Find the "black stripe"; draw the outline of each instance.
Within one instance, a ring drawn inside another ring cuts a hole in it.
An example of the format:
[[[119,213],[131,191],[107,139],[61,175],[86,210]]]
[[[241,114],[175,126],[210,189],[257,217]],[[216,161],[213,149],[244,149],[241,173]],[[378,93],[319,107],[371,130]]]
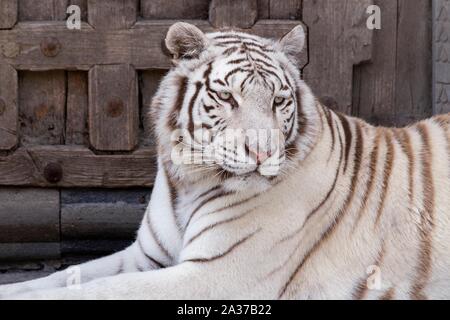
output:
[[[346,173],[348,165],[348,161],[352,144],[352,133],[350,127],[350,126],[346,117],[339,113],[337,113],[338,116],[340,120],[344,130],[345,140],[345,156],[344,169],[344,173]]]
[[[183,102],[186,94],[188,81],[188,78],[184,77],[180,77],[178,81],[179,87],[178,86],[177,97],[175,103],[173,107],[173,111],[171,113],[168,123],[169,128],[173,131],[177,128],[177,123],[180,112],[182,108]]]
[[[226,56],[229,56],[235,52],[239,50],[239,47],[233,47],[229,48],[225,50],[224,50],[222,54]]]
[[[200,204],[193,210],[186,224],[185,230],[188,227],[192,219],[197,212],[204,206],[210,202],[211,202],[219,198],[227,196],[233,193],[228,191],[226,192],[222,190],[220,192],[206,199],[202,200]]]
[[[176,213],[176,202],[178,197],[175,185],[169,175],[168,168],[167,170],[166,164],[163,164],[163,169],[166,179],[167,184],[169,189],[169,194],[172,212],[175,223],[179,232],[181,232],[182,228],[178,219],[178,217]]]
[[[325,110],[325,115],[327,120],[328,126],[330,130],[331,138],[331,150],[330,155],[328,159],[329,162],[330,160],[335,148],[335,134],[334,130],[332,117],[331,113],[327,107],[323,107],[324,112]]]
[[[235,74],[239,72],[249,72],[249,70],[241,69],[245,67],[250,67],[250,65],[246,65],[244,66],[238,67],[234,69],[233,69],[227,73],[224,79],[227,84],[229,85],[228,78]]]
[[[173,259],[169,252],[168,251],[163,245],[157,234],[154,229],[150,216],[150,214],[149,212],[145,214],[147,221],[147,225],[151,235],[155,242],[167,258],[172,261]]]
[[[243,62],[247,62],[249,60],[245,58],[238,58],[240,59],[236,59],[228,61],[227,64],[238,64]]]
[[[355,146],[355,164],[353,170],[350,189],[345,200],[343,205],[338,211],[337,216],[330,224],[327,229],[323,232],[321,237],[305,255],[302,260],[294,271],[290,276],[287,281],[281,289],[279,294],[279,298],[283,297],[291,283],[300,272],[305,264],[322,244],[329,239],[345,216],[355,194],[356,186],[358,178],[360,168],[361,160],[361,152],[357,152],[363,149],[363,143],[361,138],[358,133]]]
[[[262,229],[258,229],[258,230],[245,237],[234,244],[229,248],[223,252],[215,256],[214,256],[207,258],[199,258],[189,259],[184,262],[204,263],[207,262],[211,262],[221,258],[227,255],[233,251],[236,248],[247,241]]]
[[[196,85],[196,89],[194,94],[191,99],[189,105],[189,119],[188,130],[191,134],[193,137],[194,129],[193,110],[195,102],[199,94],[200,90],[202,86],[201,82],[198,82],[194,85]]]
[[[154,258],[149,255],[144,249],[141,241],[139,237],[137,240],[138,244],[140,250],[148,260],[159,268],[165,268],[166,266]]]
[[[219,226],[225,224],[239,220],[246,216],[249,212],[253,211],[256,208],[253,208],[237,216],[226,219],[212,224],[204,228],[186,242],[185,247],[186,247],[203,234],[208,231],[214,229],[214,228]]]
[[[212,82],[214,82],[219,84],[223,86],[227,86],[226,85],[222,80],[218,79],[217,79]]]

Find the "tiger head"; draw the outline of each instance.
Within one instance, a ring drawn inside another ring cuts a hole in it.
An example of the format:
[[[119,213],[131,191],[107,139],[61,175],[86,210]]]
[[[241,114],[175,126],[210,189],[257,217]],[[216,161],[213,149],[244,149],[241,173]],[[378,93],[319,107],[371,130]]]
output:
[[[212,175],[230,177],[239,180],[270,181],[287,172],[293,161],[300,161],[309,154],[314,137],[314,120],[317,116],[314,97],[309,89],[301,79],[297,59],[304,46],[305,34],[301,25],[297,26],[279,40],[272,40],[234,31],[205,34],[195,26],[187,23],[179,22],[170,27],[165,40],[166,46],[173,57],[174,66],[161,82],[159,89],[152,102],[152,117],[155,124],[160,156],[164,162],[171,162],[175,171],[185,177]]]

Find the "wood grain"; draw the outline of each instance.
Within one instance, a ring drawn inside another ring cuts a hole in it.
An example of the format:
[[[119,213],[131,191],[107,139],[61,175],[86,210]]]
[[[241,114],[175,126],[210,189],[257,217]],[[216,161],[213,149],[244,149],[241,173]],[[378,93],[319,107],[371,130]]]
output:
[[[73,189],[69,189],[61,191],[61,235],[62,241],[79,240],[92,240],[121,239],[132,240],[138,228],[150,199],[151,190],[145,189],[112,190],[94,189],[83,190]]]
[[[68,30],[64,22],[19,23],[15,29],[0,32],[0,47],[18,47],[18,52],[4,57],[5,62],[20,70],[53,70],[57,69],[72,70],[88,70],[95,65],[124,64],[131,64],[137,69],[167,69],[171,67],[170,59],[163,54],[161,45],[168,28],[176,21],[168,20],[159,21],[142,21],[135,24],[133,28],[126,30],[114,30],[96,31],[83,22],[81,30]],[[244,31],[278,39],[299,22],[280,20],[260,20],[251,28]],[[45,57],[40,50],[40,45],[42,41],[49,38],[54,38],[58,40],[61,46],[59,54],[53,57]],[[213,31],[211,25],[206,21],[195,20],[191,22],[207,33]]]
[[[450,112],[450,2],[446,0],[433,0],[433,85],[433,113],[437,114]]]
[[[88,21],[91,26],[99,30],[109,30],[128,29],[136,22],[137,16],[137,0],[88,0]]]
[[[66,96],[66,73],[62,71],[32,72],[25,71],[20,73],[19,84],[19,106],[20,140],[23,145],[58,145],[64,143],[64,127]]]
[[[432,86],[432,27],[429,19],[431,15],[432,9],[430,1],[417,0],[398,0],[398,21],[396,62],[395,76],[396,74],[395,112],[396,124],[402,125],[414,122],[432,116],[432,100],[431,96]]]
[[[1,73],[0,82],[0,150],[9,150],[15,147],[18,141],[17,134],[18,136],[18,78],[16,70],[8,65],[0,64],[0,75]]]
[[[152,187],[155,174],[155,154],[154,149],[142,148],[133,153],[122,155],[97,155],[87,148],[76,146],[36,146],[25,148],[20,148],[9,156],[0,156],[0,184],[12,186],[61,187],[99,187],[116,188],[139,187]],[[50,164],[58,164],[62,169],[62,179],[56,183],[51,183],[47,181],[44,175],[45,168]]]
[[[67,73],[67,104],[65,136],[65,145],[89,145],[88,119],[88,77],[86,72],[76,71],[71,71]]]
[[[269,15],[270,19],[282,19],[297,20],[301,20],[302,16],[302,0],[285,0],[281,1],[273,0],[269,0]]]
[[[370,63],[361,66],[355,69],[354,90],[354,106],[353,113],[365,119],[374,124],[385,124],[390,125],[395,122],[395,113],[394,109],[396,78],[395,80],[397,36],[397,22],[398,8],[397,1],[385,0],[379,0],[375,3],[380,6],[382,13],[383,11],[382,29],[374,32],[373,49],[373,55]]]
[[[64,20],[66,17],[66,11],[69,4],[69,0],[40,0],[38,4],[35,0],[19,0],[19,21],[39,21]]]
[[[58,190],[51,189],[47,190],[41,189],[0,188],[0,242],[34,242],[55,242],[60,240],[59,223],[60,197]]]
[[[251,28],[255,24],[258,13],[258,5],[257,0],[248,0],[244,1],[230,0],[212,0],[210,5],[209,14],[209,20],[215,28],[233,28],[235,27],[245,29]]]
[[[180,19],[184,20],[189,19],[197,19],[206,20],[208,17],[208,12],[210,0],[179,0],[175,1],[159,0],[140,0],[140,10],[142,18],[147,19]]]
[[[309,63],[304,70],[304,77],[319,98],[332,99],[340,111],[350,114],[352,109],[352,85],[353,79],[352,74],[353,66],[360,64],[371,59],[372,49],[372,32],[366,27],[366,8],[373,2],[368,0],[350,0],[346,1],[336,0],[326,1],[303,1],[303,15],[305,24],[309,26]]]
[[[11,28],[16,24],[18,17],[18,0],[4,0],[0,1],[0,29],[6,29]]]
[[[89,73],[89,124],[90,142],[92,147],[99,151],[131,151],[136,147],[138,140],[139,113],[137,83],[137,76],[133,67],[129,65],[109,65],[107,66],[95,66]]]
[[[354,104],[353,113],[365,119],[374,124],[398,126],[403,126],[431,116],[432,112],[431,86],[431,25],[428,20],[431,15],[431,7],[429,2],[417,0],[403,1],[379,0],[375,3],[380,6],[383,13],[382,18],[382,29],[374,32],[373,56],[370,62],[354,69],[353,98]]]
[[[153,135],[153,129],[150,118],[151,104],[152,99],[158,88],[161,80],[167,72],[166,70],[161,70],[155,69],[155,70],[142,71],[140,78],[140,91],[142,100],[140,114],[140,121],[142,125],[142,130],[140,130],[140,146],[150,146],[154,147],[156,140]]]

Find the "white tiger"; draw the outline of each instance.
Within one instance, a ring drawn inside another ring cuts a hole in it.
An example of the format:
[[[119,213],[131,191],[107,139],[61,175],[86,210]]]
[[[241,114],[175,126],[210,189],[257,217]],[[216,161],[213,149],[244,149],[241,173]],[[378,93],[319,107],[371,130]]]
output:
[[[82,285],[80,289],[66,288],[68,273],[62,271],[41,279],[0,287],[0,297],[5,298],[32,299],[316,299],[450,299],[450,115],[439,116],[404,129],[376,128],[360,120],[336,113],[319,104],[306,84],[301,79],[295,59],[303,47],[306,35],[299,25],[278,42],[238,32],[203,33],[194,26],[186,23],[175,23],[167,33],[166,43],[174,58],[175,65],[162,82],[152,104],[152,115],[158,142],[158,171],[151,200],[134,244],[125,250],[111,256],[80,265]],[[194,155],[202,155],[211,144],[218,154],[203,159],[202,163],[173,163],[174,150],[192,150],[187,140],[193,143]],[[277,130],[282,134],[276,139],[258,137],[256,146],[250,144],[245,132],[249,129]],[[241,130],[243,138],[232,147],[219,139],[230,129]],[[209,143],[197,134],[202,128],[215,133]],[[174,139],[178,130],[187,132],[182,141]],[[261,174],[276,164],[280,167],[268,175]]]

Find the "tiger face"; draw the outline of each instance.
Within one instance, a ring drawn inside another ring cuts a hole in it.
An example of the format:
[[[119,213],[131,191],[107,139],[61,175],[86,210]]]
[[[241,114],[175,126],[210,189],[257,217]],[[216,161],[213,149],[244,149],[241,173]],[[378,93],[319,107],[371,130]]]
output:
[[[221,175],[240,177],[258,176],[262,178],[273,179],[289,166],[289,161],[303,148],[298,140],[299,133],[306,131],[308,109],[304,105],[310,105],[312,99],[307,87],[303,85],[296,62],[298,55],[304,46],[305,35],[302,27],[298,26],[280,40],[275,41],[247,34],[234,32],[224,32],[205,34],[196,27],[186,23],[177,23],[169,29],[166,39],[166,45],[173,56],[175,66],[164,79],[153,102],[154,116],[156,120],[160,146],[176,165],[181,168],[190,168],[192,172],[202,173],[211,172]],[[166,141],[169,135],[172,141]],[[165,150],[171,145],[171,150]]]

